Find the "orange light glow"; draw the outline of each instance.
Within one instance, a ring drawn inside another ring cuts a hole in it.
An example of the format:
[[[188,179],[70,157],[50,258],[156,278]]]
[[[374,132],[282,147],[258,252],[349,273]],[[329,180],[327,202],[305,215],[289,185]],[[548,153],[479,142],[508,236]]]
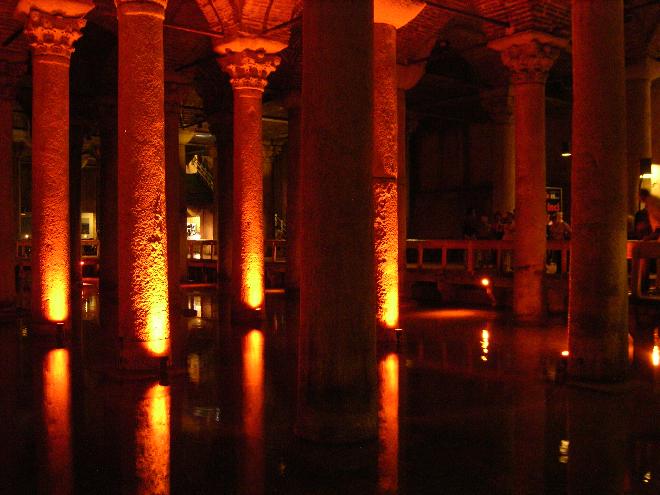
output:
[[[246,265],[244,284],[242,290],[244,297],[244,301],[251,309],[257,309],[261,307],[264,299],[263,266],[263,262],[257,259],[255,259]]]
[[[56,349],[48,352],[45,358],[43,368],[43,384],[44,388],[43,403],[43,411],[46,429],[47,465],[50,480],[53,485],[53,493],[67,493],[71,490],[72,482],[71,462],[72,458],[71,431],[71,420],[69,360],[69,352],[65,349]]]
[[[44,302],[46,316],[50,322],[62,322],[66,321],[69,315],[68,299],[69,295],[69,286],[67,277],[62,277],[66,280],[57,281],[55,274],[48,274],[53,276],[50,284],[48,284],[44,291]]]
[[[159,356],[165,355],[169,350],[169,329],[168,314],[167,299],[152,304],[149,311],[147,319],[148,340],[144,344],[152,354]]]
[[[483,329],[481,333],[481,339],[480,343],[481,347],[481,361],[488,361],[488,357],[490,341],[490,333],[487,329]]]
[[[144,495],[151,494],[169,494],[170,490],[170,388],[155,383],[147,390],[138,406],[136,433],[136,474],[139,480],[137,493]]]
[[[257,489],[263,485],[264,456],[263,445],[263,417],[264,395],[264,337],[261,331],[253,329],[243,338],[243,388],[244,392],[243,407],[243,421],[247,447],[244,476],[249,485],[253,488],[255,493],[259,493],[263,490]]]
[[[657,344],[653,347],[652,354],[652,363],[654,367],[656,367],[660,366],[660,348]]]
[[[379,435],[382,446],[379,456],[380,487],[383,492],[388,493],[396,491],[398,487],[398,460],[399,438],[398,413],[399,403],[399,358],[397,354],[391,353],[386,356],[379,365],[380,379],[380,397],[381,401],[380,414],[380,430]]]
[[[569,351],[567,350],[563,350],[565,351],[562,351],[561,355],[564,357],[568,357],[569,355]]]
[[[373,189],[375,203],[374,236],[377,306],[377,319],[381,326],[388,328],[393,328],[397,326],[399,317],[398,270],[398,201],[396,183],[389,181],[380,182],[376,180]]]
[[[490,281],[489,279],[484,277],[484,278],[481,279],[481,283],[484,287],[488,287],[490,285]]]

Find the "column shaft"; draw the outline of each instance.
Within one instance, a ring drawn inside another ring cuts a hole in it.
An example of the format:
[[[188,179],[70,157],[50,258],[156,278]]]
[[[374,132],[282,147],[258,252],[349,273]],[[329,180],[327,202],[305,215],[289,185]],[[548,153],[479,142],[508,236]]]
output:
[[[512,211],[515,206],[515,186],[516,182],[515,177],[515,130],[513,122],[495,122],[493,125],[499,143],[501,143],[500,154],[497,158],[494,178],[493,183],[493,212],[499,211],[502,213]]]
[[[627,189],[627,213],[632,215],[639,209],[638,197],[638,191],[640,184],[640,158],[652,158],[651,127],[651,81],[647,78],[635,78],[626,80],[626,96],[627,156],[627,168],[628,172]]]
[[[4,205],[0,212],[0,309],[13,309],[16,304],[15,268],[16,263],[17,213],[14,196],[14,179],[15,175],[14,168],[12,142],[13,117],[12,109],[14,100],[8,97],[3,98],[2,90],[0,86],[0,177],[4,178],[0,183],[0,204]]]
[[[155,358],[169,355],[169,333],[166,205],[165,182],[163,31],[165,0],[153,0],[138,2],[118,0],[118,55],[119,65],[118,110],[119,133],[118,138],[118,204],[119,297],[120,330],[123,337],[123,365],[132,368],[152,368],[155,364]]]
[[[373,185],[374,207],[374,239],[377,309],[377,321],[382,328],[393,328],[398,324],[399,314],[398,285],[398,202],[397,198],[398,120],[396,45],[396,30],[393,25],[382,23],[374,23],[374,107],[373,122],[374,130]]]
[[[69,226],[69,58],[35,53],[33,57],[32,148],[32,239],[31,267],[32,279],[31,297],[32,301],[32,317],[37,322],[60,322],[69,320],[70,279],[69,275],[70,257]]]
[[[653,82],[651,89],[651,107],[652,116],[651,114],[652,142],[652,151],[653,163],[660,164],[660,77]],[[657,196],[660,192],[654,192]]]
[[[546,236],[545,190],[546,182],[545,157],[545,83],[530,82],[514,85],[515,151],[515,198],[516,210],[515,214],[514,269],[514,313],[519,321],[538,321],[543,318],[545,311],[543,288],[543,279],[545,266]]]
[[[302,208],[301,215],[301,263],[299,397],[296,431],[303,438],[329,442],[352,442],[375,437],[377,433],[377,378],[375,320],[375,293],[373,251],[372,168],[373,130],[372,117],[373,83],[373,2],[305,0],[303,26],[303,134],[301,178]]]
[[[398,89],[397,94],[397,168],[397,207],[398,229],[398,273],[399,293],[400,299],[404,293],[406,270],[406,262],[407,232],[409,209],[408,196],[409,198],[409,189],[407,155],[406,101],[405,93],[405,89]]]
[[[625,123],[620,117],[625,114],[623,0],[596,3],[572,1],[573,76],[572,159],[572,239],[569,300],[569,373],[576,378],[588,380],[612,380],[621,378],[626,374],[628,337],[627,316],[626,233],[626,190],[620,186],[626,183],[625,151],[626,147]]]
[[[234,308],[238,311],[260,309],[264,301],[264,244],[263,177],[262,119],[262,91],[249,88],[234,88],[234,198],[233,213],[234,239],[238,244],[234,244],[232,265],[235,272],[232,278],[234,301]]]

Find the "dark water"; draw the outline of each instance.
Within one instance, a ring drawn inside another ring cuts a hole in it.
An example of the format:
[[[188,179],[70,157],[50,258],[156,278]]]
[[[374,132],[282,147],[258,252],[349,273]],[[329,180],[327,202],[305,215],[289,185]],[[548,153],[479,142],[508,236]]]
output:
[[[379,349],[380,433],[378,442],[334,449],[302,442],[292,435],[296,396],[296,305],[281,294],[268,295],[266,323],[260,328],[232,328],[226,308],[207,293],[189,293],[187,304],[202,316],[183,319],[187,368],[164,385],[154,381],[120,382],[102,372],[112,365],[112,336],[98,324],[98,298],[93,289],[87,288],[81,309],[83,325],[73,344],[55,350],[52,340],[34,337],[19,321],[0,328],[0,493],[161,494],[303,493],[308,494],[430,493],[437,494],[660,494],[660,358],[658,329],[660,314],[652,308],[635,308],[631,315],[632,380],[625,386],[596,391],[552,382],[566,340],[566,328],[561,322],[542,328],[513,328],[503,315],[488,311],[452,309],[407,310],[403,318],[404,338],[400,347]]]

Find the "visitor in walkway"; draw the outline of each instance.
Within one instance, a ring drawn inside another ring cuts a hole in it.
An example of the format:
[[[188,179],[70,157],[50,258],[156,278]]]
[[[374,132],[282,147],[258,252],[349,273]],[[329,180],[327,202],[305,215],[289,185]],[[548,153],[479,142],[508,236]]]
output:
[[[652,194],[646,189],[641,189],[639,193],[640,200],[645,204],[645,209],[647,213],[652,235],[646,237],[650,237],[657,240],[660,235],[660,198]]]

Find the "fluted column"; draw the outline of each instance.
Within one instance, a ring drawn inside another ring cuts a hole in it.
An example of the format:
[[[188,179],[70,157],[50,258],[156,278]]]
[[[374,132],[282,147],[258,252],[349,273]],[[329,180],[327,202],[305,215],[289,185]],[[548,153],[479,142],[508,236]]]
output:
[[[300,92],[296,91],[288,96],[285,102],[288,113],[288,134],[287,191],[286,216],[286,235],[287,245],[286,249],[287,263],[285,277],[285,285],[288,291],[300,290],[300,227],[299,222],[302,204],[300,198],[301,136],[301,103]]]
[[[13,105],[15,97],[15,89],[21,65],[9,60],[0,59],[0,177],[4,178],[0,183],[0,204],[5,205],[0,210],[0,311],[14,311],[16,304],[15,269],[17,230],[17,215],[16,202],[14,197],[15,177],[12,142],[13,118]]]
[[[651,81],[647,63],[643,62],[636,65],[628,67],[626,73],[626,97],[627,165],[628,174],[627,187],[627,213],[632,215],[639,209],[638,191],[640,184],[640,159],[652,158],[651,113]]]
[[[317,441],[341,443],[374,438],[377,434],[378,414],[375,315],[375,284],[373,256],[373,208],[372,203],[373,129],[372,112],[373,90],[373,6],[371,2],[305,0],[303,24],[303,83],[302,94],[303,116],[301,180],[301,273],[299,359],[299,398],[295,430],[300,437]]]
[[[621,117],[625,112],[623,0],[604,2],[585,2],[574,0],[572,4],[573,105],[572,128],[572,231],[569,294],[569,374],[579,379],[604,381],[622,379],[627,369],[628,325],[628,291],[626,260],[626,190],[620,186],[626,183],[626,139],[625,122]]]
[[[118,91],[118,120],[119,124],[118,145],[118,194],[119,312],[120,334],[123,338],[122,365],[127,368],[152,368],[157,365],[157,359],[168,356],[170,351],[168,288],[164,123],[164,88],[163,23],[166,0],[116,0],[118,17],[118,52],[119,68]]]
[[[514,100],[516,172],[515,182],[516,228],[514,246],[514,275],[513,302],[515,318],[522,323],[540,323],[544,319],[546,311],[543,282],[545,268],[546,232],[545,189],[546,185],[545,116],[545,83],[549,71],[559,54],[559,47],[566,46],[568,42],[540,33],[523,33],[491,42],[490,47],[500,51],[504,64],[510,69]]]
[[[514,210],[515,204],[515,134],[513,114],[513,98],[508,87],[481,93],[481,99],[482,105],[490,116],[493,122],[493,129],[498,144],[497,153],[493,158],[494,164],[493,174],[492,205],[492,211],[504,213]]]
[[[373,184],[374,210],[374,237],[377,322],[382,329],[393,329],[399,324],[399,255],[399,234],[397,182],[398,168],[398,80],[396,56],[396,30],[409,22],[424,8],[424,4],[413,0],[404,1],[374,0],[374,100],[373,121],[374,131]]]
[[[37,324],[48,322],[69,322],[70,314],[69,300],[71,288],[70,274],[69,203],[69,73],[71,55],[74,51],[73,44],[80,36],[86,21],[82,18],[94,5],[89,1],[70,1],[64,6],[45,0],[20,0],[16,11],[23,16],[27,16],[25,34],[29,40],[32,52],[33,93],[32,98],[32,242],[31,271],[32,275],[31,308],[33,321]]]
[[[234,239],[232,272],[233,319],[253,318],[264,304],[264,240],[262,118],[262,96],[267,83],[267,76],[275,70],[280,61],[278,57],[267,54],[262,50],[247,49],[237,52],[228,48],[216,47],[216,51],[226,54],[220,60],[220,65],[230,76],[234,94],[234,198],[233,217]]]

